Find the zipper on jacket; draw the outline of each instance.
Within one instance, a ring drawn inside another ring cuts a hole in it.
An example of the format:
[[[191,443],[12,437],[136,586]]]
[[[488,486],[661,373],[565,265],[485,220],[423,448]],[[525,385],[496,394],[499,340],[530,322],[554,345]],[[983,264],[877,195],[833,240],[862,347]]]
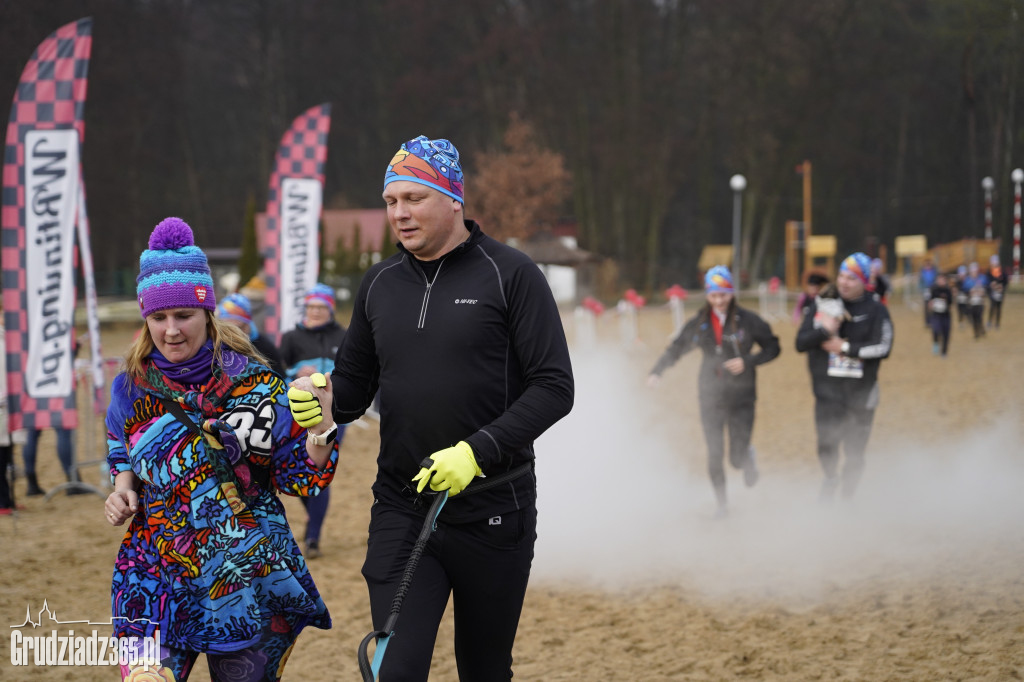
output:
[[[440,270],[443,265],[443,259],[442,262],[438,264],[438,268],[434,275],[433,279],[427,280],[425,275],[426,288],[421,307],[420,314],[417,325],[417,330],[425,328],[425,318],[432,286],[440,272]]]

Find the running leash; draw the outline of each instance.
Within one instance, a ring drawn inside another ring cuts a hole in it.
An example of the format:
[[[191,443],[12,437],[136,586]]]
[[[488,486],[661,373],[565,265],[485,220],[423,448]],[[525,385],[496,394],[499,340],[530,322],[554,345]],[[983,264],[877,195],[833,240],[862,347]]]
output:
[[[369,633],[360,643],[357,654],[359,668],[363,682],[375,682],[380,669],[389,639],[394,633],[394,628],[400,611],[419,561],[431,534],[436,529],[437,519],[450,494],[447,489],[437,494],[428,511],[421,531],[415,542],[398,588],[393,598],[389,614],[383,628]],[[480,479],[474,482],[461,493],[464,496],[484,491],[516,479],[532,471],[533,465],[532,460],[498,476]],[[369,660],[368,651],[369,643],[375,639],[376,645],[373,660]],[[424,461],[429,467],[429,459]]]
[[[429,509],[421,531],[411,551],[410,556],[401,580],[392,601],[390,612],[383,628],[366,635],[358,647],[358,663],[363,682],[374,682],[379,672],[389,639],[394,633],[394,628],[403,602],[411,584],[412,578],[430,535],[436,528],[437,518],[448,497],[448,491],[444,490],[437,494]],[[373,661],[369,662],[368,649],[370,641],[377,638]]]

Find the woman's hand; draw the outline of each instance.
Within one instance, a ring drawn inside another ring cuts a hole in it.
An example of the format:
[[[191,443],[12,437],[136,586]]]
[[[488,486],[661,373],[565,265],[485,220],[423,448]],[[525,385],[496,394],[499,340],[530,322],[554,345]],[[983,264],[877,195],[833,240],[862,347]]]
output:
[[[120,526],[138,511],[138,494],[134,489],[128,488],[129,489],[116,490],[109,495],[106,501],[105,506],[107,521],[113,526]]]
[[[299,424],[318,433],[324,432],[334,423],[332,411],[333,405],[333,394],[330,376],[320,373],[315,373],[307,377],[299,377],[289,385],[288,397],[293,415]],[[315,413],[318,405],[320,412]]]
[[[115,490],[107,497],[104,508],[106,520],[113,526],[120,526],[138,511],[139,505],[138,487],[140,482],[137,476],[132,471],[126,471],[118,474],[115,478]]]
[[[724,361],[722,366],[733,375],[739,375],[745,370],[746,366],[742,357],[737,357]]]
[[[335,427],[332,411],[333,403],[333,393],[330,377],[321,373],[315,373],[308,377],[300,377],[291,383],[288,394],[291,410],[298,423],[306,427],[310,435],[322,435]],[[326,445],[317,445],[306,439],[306,451],[311,460],[321,469],[325,466],[336,445],[336,440]],[[296,413],[297,408],[303,416],[302,420]]]

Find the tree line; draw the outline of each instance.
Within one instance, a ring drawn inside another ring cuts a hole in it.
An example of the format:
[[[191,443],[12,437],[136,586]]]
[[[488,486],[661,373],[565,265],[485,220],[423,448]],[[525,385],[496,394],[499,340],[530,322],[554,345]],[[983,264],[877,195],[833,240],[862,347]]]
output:
[[[926,234],[930,244],[983,235],[983,176],[995,178],[994,229],[1008,261],[1012,227],[1012,169],[1024,165],[1024,117],[1021,113],[1021,0],[450,0],[441,3],[418,0],[50,0],[44,2],[0,2],[0,92],[12,98],[20,72],[34,47],[58,26],[86,15],[94,18],[83,159],[101,293],[132,287],[138,256],[153,225],[167,215],[180,215],[194,225],[200,246],[241,246],[249,201],[263,210],[275,147],[294,116],[322,101],[333,104],[324,201],[327,207],[378,207],[384,168],[400,143],[419,134],[449,138],[460,148],[467,174],[467,213],[525,233],[558,222],[576,223],[580,246],[616,261],[622,285],[653,292],[674,281],[692,286],[702,245],[730,242],[733,200],[729,176],[743,173],[743,268],[753,279],[782,273],[784,222],[802,216],[802,180],[793,169],[805,159],[813,162],[813,223],[816,234],[836,234],[841,252],[891,244],[899,234]],[[502,165],[518,153],[552,174],[552,186],[521,188]],[[520,210],[478,184],[502,188],[498,195],[544,197],[538,210]],[[508,134],[515,125],[528,125],[529,135]]]

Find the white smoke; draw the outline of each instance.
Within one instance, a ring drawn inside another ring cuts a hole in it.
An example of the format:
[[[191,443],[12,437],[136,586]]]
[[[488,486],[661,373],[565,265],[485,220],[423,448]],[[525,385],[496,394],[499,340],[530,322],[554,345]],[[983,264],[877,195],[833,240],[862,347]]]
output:
[[[798,444],[810,457],[805,468],[778,471],[762,460],[762,481],[753,489],[743,489],[740,473],[729,468],[730,517],[713,520],[714,501],[707,473],[704,441],[692,405],[688,408],[692,437],[685,442],[670,439],[664,417],[673,410],[655,407],[659,396],[644,386],[646,367],[620,349],[592,348],[573,357],[577,386],[575,410],[538,440],[539,523],[533,580],[614,589],[650,585],[678,585],[708,593],[811,597],[824,591],[893,572],[926,574],[952,563],[980,569],[994,546],[1024,556],[1024,463],[1019,420],[1009,418],[982,433],[950,439],[928,450],[908,443],[869,443],[867,474],[855,498],[826,508],[816,501],[821,479],[812,444]]]

